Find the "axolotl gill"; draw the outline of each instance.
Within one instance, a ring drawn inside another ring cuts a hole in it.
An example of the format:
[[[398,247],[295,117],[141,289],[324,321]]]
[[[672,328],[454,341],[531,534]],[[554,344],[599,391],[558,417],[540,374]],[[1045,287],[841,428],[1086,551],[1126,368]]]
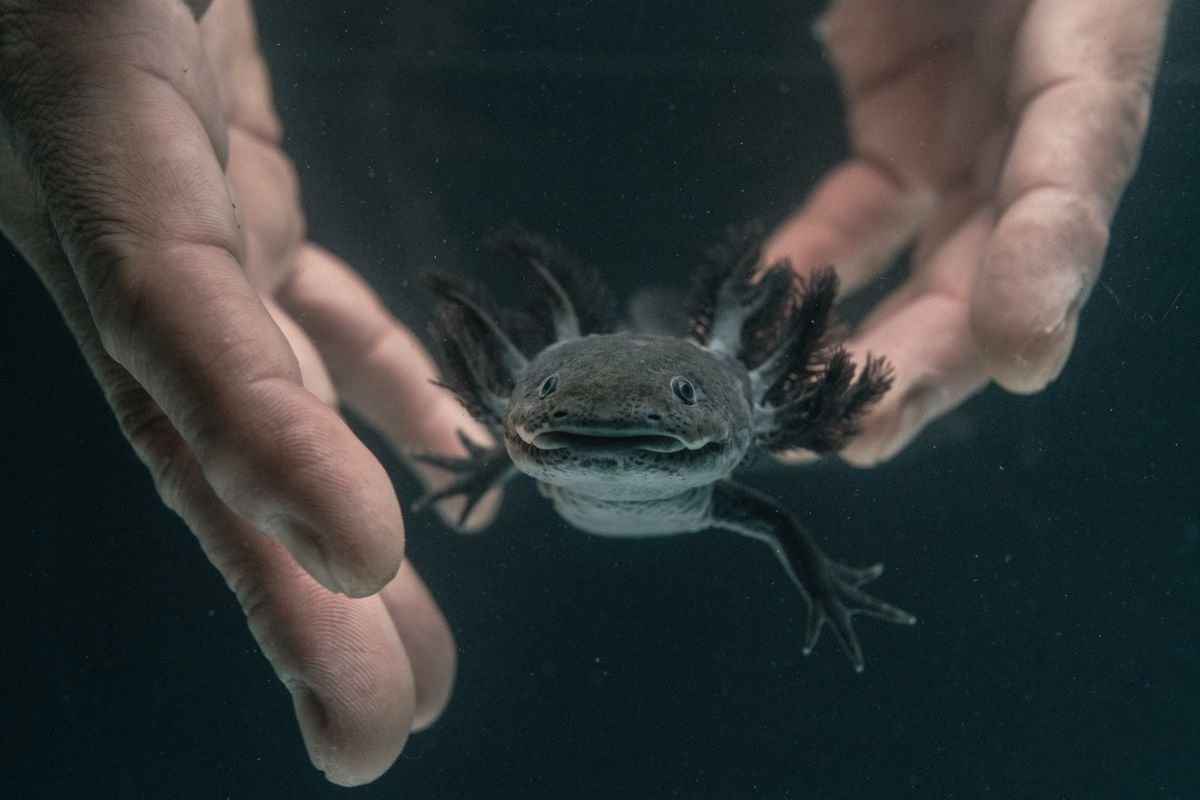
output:
[[[443,383],[491,432],[496,444],[484,445],[460,433],[466,457],[417,452],[414,457],[452,472],[450,483],[421,497],[417,507],[448,497],[465,497],[460,523],[485,493],[521,473],[532,477],[563,518],[584,531],[609,536],[642,536],[726,529],[770,545],[805,597],[809,607],[804,653],[810,652],[827,622],[857,671],[865,663],[851,617],[863,613],[901,624],[913,624],[913,616],[866,593],[861,586],[881,575],[882,565],[854,569],[831,560],[776,499],[734,481],[730,474],[757,451],[778,454],[801,450],[822,453],[837,451],[854,433],[862,414],[890,387],[890,369],[885,360],[868,355],[859,369],[833,333],[837,278],[830,268],[801,278],[786,262],[761,266],[761,228],[753,224],[730,230],[726,241],[709,250],[693,282],[689,328],[683,336],[648,335],[620,330],[615,301],[595,271],[585,268],[560,245],[513,227],[491,237],[493,249],[526,262],[536,280],[528,308],[499,307],[483,287],[435,272],[425,280],[440,301],[432,331],[443,353]]]

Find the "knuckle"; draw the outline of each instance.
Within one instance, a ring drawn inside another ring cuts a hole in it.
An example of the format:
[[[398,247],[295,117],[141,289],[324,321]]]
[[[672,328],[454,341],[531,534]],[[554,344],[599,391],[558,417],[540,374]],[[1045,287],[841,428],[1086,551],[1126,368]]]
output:
[[[1094,173],[1092,190],[1103,203],[1105,218],[1111,216],[1122,193],[1136,166],[1149,120],[1151,103],[1149,88],[1133,77],[1113,82],[1103,90],[1097,91],[1090,106],[1083,112],[1092,123],[1088,125],[1091,142],[1085,142],[1085,153],[1090,149],[1095,155],[1086,166]]]
[[[196,479],[195,462],[185,443],[162,411],[146,392],[131,379],[125,376],[121,384],[109,390],[109,399],[116,415],[122,432],[151,473],[156,489],[166,505],[182,515],[186,514],[190,483]]]
[[[265,652],[270,657],[277,653],[279,648],[269,622],[273,616],[267,583],[260,574],[250,548],[225,548],[215,563],[239,603],[248,623]]]
[[[138,337],[145,333],[150,274],[147,270],[139,268],[137,234],[126,230],[121,221],[81,215],[73,215],[66,226],[59,229],[61,241],[74,270],[93,317],[102,345],[107,353],[121,364],[131,368]]]
[[[89,307],[105,351],[118,362],[136,372],[144,366],[144,361],[164,345],[158,337],[172,321],[164,318],[168,311],[163,302],[170,299],[155,284],[167,285],[169,271],[189,271],[197,274],[188,283],[200,287],[204,277],[198,272],[211,256],[224,263],[236,263],[239,256],[237,245],[216,233],[203,242],[172,241],[139,228],[120,216],[103,216],[93,211],[80,209],[78,213],[57,216],[64,222],[58,228],[59,238]],[[195,308],[214,299],[200,293],[189,299]],[[178,308],[180,299],[176,298],[166,306]]]

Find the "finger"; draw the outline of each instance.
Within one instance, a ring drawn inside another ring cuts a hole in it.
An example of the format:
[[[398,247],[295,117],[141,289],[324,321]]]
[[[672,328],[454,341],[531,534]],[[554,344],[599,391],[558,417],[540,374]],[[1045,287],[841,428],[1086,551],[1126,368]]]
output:
[[[312,580],[281,545],[262,535],[224,505],[207,484],[198,461],[157,404],[103,348],[86,302],[64,261],[59,269],[47,269],[51,240],[44,236],[40,243],[24,237],[19,245],[26,256],[42,263],[41,273],[138,455],[150,468],[160,495],[188,524],[206,553],[238,597],[261,649],[293,696],[298,721],[312,760],[332,781],[348,785],[366,782],[381,774],[400,753],[413,722],[415,693],[412,674],[397,628],[382,600],[376,597],[355,601],[327,591]],[[412,602],[410,626],[435,630],[440,618],[428,623],[420,619],[429,609]],[[0,168],[12,163],[0,157]],[[1,168],[0,177],[12,177]],[[20,180],[6,185],[20,187]]]
[[[833,264],[848,291],[861,286],[890,266],[892,259],[939,207],[939,194],[952,190],[969,175],[978,143],[999,123],[971,57],[972,28],[981,12],[947,7],[932,8],[928,0],[905,0],[881,5],[867,0],[839,0],[831,4],[815,28],[839,77],[846,102],[847,119],[854,156],[823,179],[807,202],[777,233],[768,252],[777,257],[789,257],[800,271]]]
[[[909,282],[883,301],[861,325],[850,345],[852,351],[885,356],[894,368],[893,386],[871,410],[861,425],[861,432],[840,454],[851,463],[867,466],[894,456],[929,423],[984,387],[988,378],[969,330],[969,294],[979,256],[990,229],[990,213],[984,208],[965,220],[943,241],[923,246],[913,257],[918,266]]]
[[[310,244],[299,252],[294,273],[279,295],[280,302],[301,322],[321,352],[344,401],[386,437],[398,453],[411,450],[465,454],[457,432],[461,430],[477,441],[489,441],[489,433],[466,412],[450,392],[432,382],[438,374],[430,356],[410,330],[396,321],[371,290],[350,268],[324,250]],[[491,492],[469,516],[467,528],[477,528],[489,522],[498,503],[499,492]],[[447,479],[442,473],[414,463],[410,467],[430,485]],[[462,499],[438,503],[439,512],[448,520],[456,520]]]
[[[444,617],[411,562],[406,560],[396,578],[382,590],[380,595],[404,646],[412,671],[415,693],[413,730],[421,730],[432,724],[445,708],[453,688],[457,658],[455,642]]]
[[[882,168],[903,185],[947,189],[972,178],[980,144],[1003,123],[1003,96],[990,75],[983,71],[978,51],[988,45],[1003,51],[1013,36],[1004,23],[1024,6],[1019,3],[958,4],[941,0],[895,0],[884,5],[866,0],[836,0],[817,27],[843,89],[848,130],[854,154]]]
[[[315,345],[300,326],[272,299],[264,297],[263,302],[266,309],[285,337],[298,362],[303,386],[326,405],[332,408],[337,406],[337,394],[327,368]]]
[[[218,83],[227,90],[220,97],[229,125],[266,141],[277,143],[281,136],[281,124],[275,112],[269,76],[259,43],[253,11],[249,0],[215,0],[199,22],[205,50],[217,76]]]
[[[385,604],[378,596],[356,600],[330,592],[312,579],[280,544],[263,536],[221,502],[207,484],[199,465],[164,415],[116,363],[110,360],[97,371],[113,405],[123,420],[135,421],[140,435],[133,437],[140,454],[154,473],[159,491],[192,529],[208,557],[238,597],[254,637],[279,678],[292,695],[295,712],[311,760],[332,782],[349,786],[370,782],[384,772],[400,753],[413,726],[416,693],[413,674],[401,637]],[[411,625],[435,628],[441,617],[427,623],[418,618],[430,610],[413,603]],[[106,359],[98,346],[90,352]]]
[[[381,598],[353,599],[327,591],[303,571],[280,544],[255,534],[245,522],[216,506],[210,523],[194,512],[190,522],[205,544],[206,552],[238,595],[251,630],[282,683],[291,693],[299,726],[312,762],[332,782],[347,786],[365,784],[380,776],[398,757],[413,727],[416,692],[413,675],[402,640]],[[209,532],[209,525],[222,527],[229,533]]]
[[[311,761],[331,781],[345,786],[366,783],[381,775],[401,752],[413,723],[415,688],[404,645],[382,600],[378,596],[355,600],[328,591],[297,566],[290,554],[276,542],[256,534],[250,526],[223,506],[204,484],[197,464],[192,462],[181,470],[178,509],[196,534],[208,556],[237,595],[255,639],[292,697],[296,715]]]
[[[38,127],[37,118],[18,114],[10,122],[32,145],[28,156],[60,243],[95,322],[105,351],[149,392],[201,464],[212,487],[229,507],[260,529],[278,536],[309,571],[330,588],[358,595],[375,591],[393,576],[404,551],[401,516],[386,473],[331,409],[301,387],[297,360],[240,269],[237,227],[220,167],[196,110],[209,102],[187,97],[198,85],[171,82],[180,62],[204,66],[192,20],[182,5],[151,4],[138,16],[104,16],[104,33],[86,53],[95,63],[70,65],[81,84],[57,85],[53,70],[32,66],[27,91],[38,95],[54,117],[51,127]],[[44,276],[66,265],[35,263]],[[165,43],[180,43],[184,52],[173,52]]]
[[[1107,243],[1109,225],[1121,192],[1135,168],[1148,117],[1151,89],[1159,61],[1168,3],[1139,0],[1094,4],[1057,0],[1032,3],[1017,37],[1017,71],[1012,82],[1010,103],[1020,114],[1002,169],[997,198],[999,218],[971,298],[971,324],[989,372],[1002,386],[1017,392],[1036,392],[1059,374],[1072,346],[1080,310],[1096,280]]]
[[[845,291],[852,291],[868,282],[888,267],[895,256],[936,209],[936,196],[930,191],[904,186],[879,165],[864,159],[852,159],[834,170],[820,182],[808,200],[773,233],[765,248],[764,263],[769,264],[787,258],[802,275],[824,266],[835,265]]]
[[[971,31],[972,27],[987,10],[939,0],[897,0],[884,4],[868,0],[833,0],[815,23],[813,32],[825,49],[836,70],[844,94],[856,99],[868,96],[880,88],[895,83],[897,76],[915,72],[914,65],[926,63],[951,49]]]

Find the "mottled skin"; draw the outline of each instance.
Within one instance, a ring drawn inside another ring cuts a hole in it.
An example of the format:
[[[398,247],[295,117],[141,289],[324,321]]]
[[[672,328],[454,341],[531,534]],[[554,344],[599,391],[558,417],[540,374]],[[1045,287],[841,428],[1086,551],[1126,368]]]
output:
[[[836,282],[830,272],[804,285],[782,264],[756,279],[757,239],[751,228],[709,254],[709,268],[701,276],[692,334],[687,338],[593,331],[612,324],[576,311],[586,303],[612,305],[601,286],[556,246],[516,230],[500,240],[499,249],[527,259],[542,282],[540,316],[520,319],[494,307],[481,289],[436,276],[430,282],[444,302],[437,332],[447,359],[447,384],[474,414],[489,425],[504,447],[483,447],[463,437],[467,459],[419,453],[419,458],[457,473],[450,486],[422,498],[422,503],[462,493],[471,507],[483,493],[519,472],[533,477],[562,517],[583,531],[610,536],[664,535],[714,528],[730,530],[769,543],[808,600],[810,609],[805,652],[811,651],[823,623],[828,621],[857,670],[864,662],[850,616],[861,612],[908,625],[913,617],[866,594],[858,587],[881,574],[882,566],[854,570],[830,560],[793,518],[770,497],[733,482],[729,476],[755,446],[776,452],[798,446],[819,450],[836,449],[854,430],[854,419],[888,387],[887,367],[874,359],[857,375],[846,353],[826,336]]]
[[[504,423],[504,444],[518,470],[539,480],[566,519],[586,531],[612,534],[671,533],[708,527],[707,508],[696,508],[698,517],[688,520],[666,511],[667,518],[651,511],[650,501],[672,501],[687,490],[706,487],[729,475],[743,459],[751,443],[751,413],[748,378],[744,368],[682,339],[626,334],[593,335],[556,345],[538,354],[513,389]],[[640,530],[606,524],[600,501],[612,506],[627,505],[642,519]],[[682,378],[693,387],[694,402],[685,404],[672,388],[672,380]],[[555,391],[542,391],[551,375]]]

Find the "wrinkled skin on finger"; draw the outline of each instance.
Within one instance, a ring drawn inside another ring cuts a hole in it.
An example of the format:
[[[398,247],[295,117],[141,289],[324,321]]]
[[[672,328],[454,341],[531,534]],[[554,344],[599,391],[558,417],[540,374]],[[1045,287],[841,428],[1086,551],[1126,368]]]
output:
[[[455,431],[474,426],[449,396],[429,384],[434,367],[414,336],[396,322],[346,264],[306,243],[295,171],[279,148],[280,132],[249,6],[242,0],[191,3],[138,0],[44,4],[0,0],[0,227],[32,265],[55,299],[133,447],[148,467],[165,502],[180,514],[240,600],[252,632],[293,698],[301,731],[313,761],[334,782],[350,785],[372,781],[395,760],[411,730],[431,724],[449,699],[456,652],[448,627],[419,576],[404,559],[403,521],[388,475],[331,407],[340,395],[401,447],[456,452]]]
[[[848,288],[860,287],[888,268],[902,247],[914,244],[908,279],[864,320],[851,341],[853,349],[886,355],[896,368],[895,386],[865,421],[861,435],[842,453],[850,462],[867,465],[893,456],[928,423],[993,381],[1015,393],[1035,393],[1060,374],[1074,342],[1080,310],[1097,278],[1117,203],[1137,164],[1170,5],[1167,0],[1083,3],[1072,0],[992,0],[966,4],[951,0],[834,0],[816,28],[840,79],[847,108],[851,155],[820,182],[804,205],[776,231],[767,249],[767,261],[788,257],[801,272],[834,263]]]

